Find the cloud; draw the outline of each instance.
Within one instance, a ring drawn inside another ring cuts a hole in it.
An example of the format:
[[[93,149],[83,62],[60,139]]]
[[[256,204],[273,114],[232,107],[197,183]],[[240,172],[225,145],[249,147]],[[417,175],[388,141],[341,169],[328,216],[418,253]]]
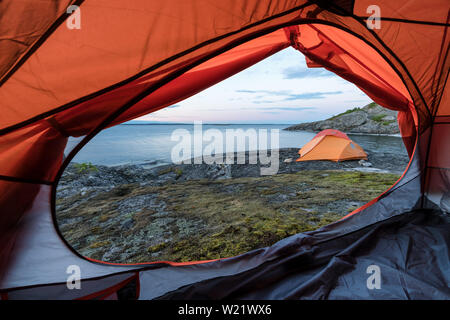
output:
[[[282,90],[277,91],[269,90],[237,90],[234,92],[243,93],[256,93],[268,95],[282,96],[291,94],[288,92],[290,91]]]
[[[316,108],[310,107],[276,107],[274,108],[270,108],[270,110],[276,110],[291,111],[295,111],[312,110]]]
[[[161,119],[170,118],[170,116],[166,116],[158,114],[157,115],[156,112],[152,113],[143,117],[137,119],[142,120],[152,120]]]
[[[253,101],[253,103],[258,104],[263,104],[276,102],[277,101],[269,100],[255,100],[257,101]]]
[[[266,113],[268,112],[275,113],[275,111],[275,110],[282,111],[294,111],[298,112],[299,111],[310,110],[314,110],[317,108],[311,107],[269,107],[265,108],[240,108],[240,110],[255,111],[257,111]],[[276,113],[280,113],[281,112],[276,112]]]
[[[307,110],[313,110],[316,108],[310,107],[301,107],[297,108],[281,107],[277,107],[273,108],[267,108],[259,111],[263,112],[261,113],[270,114],[281,114],[286,113],[281,111],[293,111],[297,112]]]
[[[247,90],[239,89],[241,90],[237,90],[234,92],[245,93],[254,93],[259,91],[255,90]]]
[[[331,91],[327,92],[317,92],[298,94],[291,94],[287,96],[284,100],[287,101],[301,100],[316,99],[321,99],[326,97],[324,96],[331,95],[340,94],[343,92],[341,91]]]
[[[337,76],[335,74],[325,69],[321,68],[314,68],[302,69],[298,67],[293,67],[295,68],[284,69],[282,72],[284,79],[289,79],[308,78],[329,77]]]
[[[236,90],[236,92],[243,93],[264,94],[264,96],[257,96],[260,98],[265,97],[275,96],[284,97],[283,101],[307,100],[308,99],[321,99],[328,95],[342,94],[342,91],[333,91],[315,92],[298,94],[294,94],[290,91],[282,90],[277,91],[269,90]],[[269,99],[263,100],[257,100],[258,98],[254,98],[256,99],[252,102],[257,104],[278,102],[280,101],[267,100]]]
[[[261,113],[272,114],[279,114],[282,112],[276,111],[264,111]]]

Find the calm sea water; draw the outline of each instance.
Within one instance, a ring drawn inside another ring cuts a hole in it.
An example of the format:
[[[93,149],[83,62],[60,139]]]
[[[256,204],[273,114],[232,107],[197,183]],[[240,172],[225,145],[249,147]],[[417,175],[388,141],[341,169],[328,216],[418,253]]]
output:
[[[172,141],[171,136],[175,129],[184,129],[194,136],[194,126],[189,124],[177,125],[165,125],[157,124],[137,125],[123,124],[104,130],[91,140],[75,157],[72,161],[79,162],[90,162],[94,164],[111,166],[125,164],[142,164],[152,166],[171,163],[171,156],[172,148],[177,145],[180,141]],[[288,147],[299,148],[313,138],[315,134],[310,132],[300,131],[295,132],[281,130],[289,125],[257,125],[253,124],[247,125],[209,125],[203,124],[203,133],[209,129],[219,129],[225,137],[225,129],[241,129],[246,130],[252,128],[256,130],[267,129],[269,134],[271,129],[279,129],[279,147],[284,148]],[[397,137],[387,136],[349,135],[353,140],[369,152],[377,151],[397,153],[406,153],[401,138]],[[69,139],[69,148],[78,142],[74,139]],[[234,149],[238,151],[250,150],[247,144],[244,149]],[[191,150],[194,148],[194,137],[191,142]],[[203,147],[210,143],[205,141]],[[270,140],[268,140],[270,148]]]

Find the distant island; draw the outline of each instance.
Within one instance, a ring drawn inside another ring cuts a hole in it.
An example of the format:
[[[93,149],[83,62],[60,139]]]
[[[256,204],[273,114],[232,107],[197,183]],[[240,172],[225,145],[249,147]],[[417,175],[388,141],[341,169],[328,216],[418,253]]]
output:
[[[284,129],[290,131],[313,131],[315,132],[327,129],[336,129],[348,133],[373,134],[399,134],[399,130],[397,122],[397,112],[382,107],[374,102],[373,102],[363,107],[351,109],[325,120],[293,125]]]

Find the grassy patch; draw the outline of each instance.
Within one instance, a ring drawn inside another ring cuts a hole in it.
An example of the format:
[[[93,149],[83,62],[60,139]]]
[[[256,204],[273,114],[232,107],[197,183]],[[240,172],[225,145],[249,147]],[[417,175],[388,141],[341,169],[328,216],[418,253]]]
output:
[[[382,122],[382,120],[385,116],[386,118],[386,114],[379,114],[377,115],[371,116],[370,119],[376,122]]]
[[[93,172],[97,172],[98,170],[98,168],[90,162],[86,163],[74,163],[74,167],[77,169],[78,173]]]
[[[158,252],[164,249],[167,245],[167,243],[163,242],[164,243],[159,243],[148,248],[147,251],[151,253]]]
[[[357,107],[356,108],[350,109],[344,112],[330,118],[329,119],[329,120],[333,120],[343,115],[352,113],[358,111],[362,110],[361,108]]]
[[[169,166],[169,167],[164,168],[159,171],[158,170],[158,175],[162,175],[167,174],[171,172],[172,172],[173,168]]]
[[[158,174],[159,175],[163,175],[174,172],[176,175],[177,180],[183,173],[182,169],[181,168],[177,168],[169,166],[169,167],[164,168],[159,171]]]
[[[100,241],[98,242],[92,243],[90,246],[91,249],[94,249],[103,247],[108,245],[111,243],[108,241]]]
[[[180,262],[222,258],[238,255],[251,250],[271,245],[280,240],[291,235],[316,229],[338,220],[352,210],[376,197],[394,183],[400,176],[393,174],[370,173],[347,171],[302,171],[295,173],[261,177],[248,177],[214,181],[202,180],[193,180],[159,186],[126,185],[98,195],[79,205],[57,214],[60,218],[80,218],[84,219],[67,225],[61,230],[68,241],[81,253],[97,259],[114,246],[128,248],[134,252],[132,256],[119,262],[137,262],[165,260]],[[136,212],[121,214],[117,209],[117,203],[146,195],[152,195],[155,200],[153,208],[136,207]],[[128,219],[133,214],[133,225],[127,231],[122,230],[122,223]],[[99,225],[92,225],[93,221],[98,221]]]

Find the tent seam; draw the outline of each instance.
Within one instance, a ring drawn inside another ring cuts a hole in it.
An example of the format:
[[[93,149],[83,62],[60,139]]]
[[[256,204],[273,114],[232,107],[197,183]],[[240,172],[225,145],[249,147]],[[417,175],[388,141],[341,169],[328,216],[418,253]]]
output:
[[[21,128],[32,123],[43,119],[44,118],[76,106],[84,102],[111,91],[129,83],[163,66],[207,45],[211,44],[235,34],[239,34],[241,32],[267,22],[302,9],[313,4],[308,2],[304,4],[265,19],[261,20],[237,30],[222,35],[212,39],[207,40],[199,44],[181,52],[175,54],[170,57],[151,66],[124,80],[118,82],[106,88],[102,89],[70,102],[16,124],[0,129],[0,136]]]

